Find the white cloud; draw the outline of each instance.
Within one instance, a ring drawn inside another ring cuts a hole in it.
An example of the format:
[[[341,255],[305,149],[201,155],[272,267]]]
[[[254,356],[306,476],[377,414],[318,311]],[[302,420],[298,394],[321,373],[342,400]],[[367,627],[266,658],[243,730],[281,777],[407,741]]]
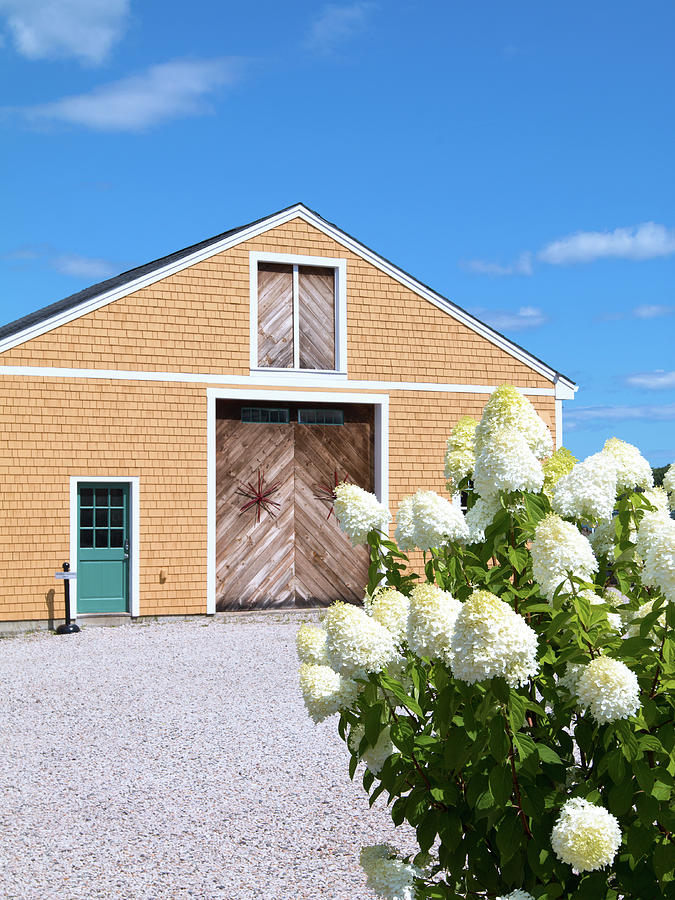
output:
[[[607,232],[578,232],[549,243],[537,252],[534,258],[541,262],[552,265],[586,263],[608,258],[625,259],[641,261],[675,254],[675,229],[651,222]],[[513,264],[504,265],[478,259],[460,262],[461,267],[471,272],[499,276],[519,274],[531,275],[533,271],[533,254],[529,251],[524,251]],[[671,313],[675,308],[644,305],[635,309],[633,314],[644,319]]]
[[[52,267],[62,274],[78,278],[90,280],[102,280],[116,273],[116,268],[114,264],[106,260],[98,258],[90,258],[75,254],[64,254],[54,258],[51,262]]]
[[[237,61],[231,59],[177,60],[153,66],[146,71],[94,89],[88,93],[70,96],[42,105],[17,110],[26,120],[35,125],[45,123],[63,123],[82,126],[100,131],[140,131],[179,117],[203,114],[212,110],[205,97],[221,86],[234,82],[238,68]]]
[[[565,427],[569,429],[576,429],[583,425],[622,421],[668,421],[675,420],[675,403],[670,404],[657,404],[610,406],[587,407],[565,410]]]
[[[649,319],[670,315],[675,313],[675,307],[671,306],[657,305],[647,305],[649,304],[639,306],[633,309],[632,313],[636,318]]]
[[[471,310],[472,314],[498,331],[513,331],[542,326],[548,320],[542,311],[536,307],[522,306],[516,312],[493,310],[489,310],[482,308],[475,308]]]
[[[6,17],[8,27],[18,52],[29,59],[69,58],[73,57],[89,64],[100,64],[107,58],[112,47],[123,33],[129,13],[129,0],[0,0],[0,13]]]
[[[627,377],[625,380],[628,385],[635,387],[650,389],[658,389],[675,388],[675,371],[667,372],[663,370],[655,370],[654,372],[648,373],[638,373]]]
[[[374,4],[370,2],[356,2],[347,4],[329,4],[324,6],[318,18],[312,23],[305,41],[305,46],[316,52],[332,52],[337,45],[361,33],[366,27],[369,14],[373,8]]]
[[[523,252],[514,263],[504,265],[477,259],[462,262],[461,265],[465,270],[479,274],[485,274],[497,276],[512,275],[526,275],[528,276],[532,274],[532,255],[528,252]]]
[[[669,229],[652,221],[631,227],[620,228],[607,232],[578,232],[548,244],[536,255],[540,261],[554,265],[591,262],[605,258],[617,258],[633,260],[643,260],[675,254],[675,229]]]

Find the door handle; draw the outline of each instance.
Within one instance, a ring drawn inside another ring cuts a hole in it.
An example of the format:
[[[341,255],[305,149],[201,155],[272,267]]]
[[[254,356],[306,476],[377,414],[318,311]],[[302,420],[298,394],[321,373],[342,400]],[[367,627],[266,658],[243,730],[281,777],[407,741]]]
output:
[[[124,559],[129,559],[129,539],[124,540]]]

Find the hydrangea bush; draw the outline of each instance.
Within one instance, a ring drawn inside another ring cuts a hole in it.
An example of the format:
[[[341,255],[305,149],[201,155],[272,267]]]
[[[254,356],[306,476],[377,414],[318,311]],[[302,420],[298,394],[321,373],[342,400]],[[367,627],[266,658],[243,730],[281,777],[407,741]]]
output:
[[[361,860],[372,890],[390,900],[429,898],[512,900],[653,900],[675,896],[675,530],[668,507],[675,507],[675,464],[666,473],[663,490],[653,488],[650,467],[635,447],[613,438],[597,453],[580,463],[564,448],[553,453],[550,433],[525,396],[506,385],[493,393],[479,423],[462,418],[448,441],[444,472],[452,493],[466,492],[468,507],[465,517],[449,500],[423,490],[401,502],[394,543],[385,534],[389,512],[375,500],[351,489],[338,491],[338,521],[355,542],[366,539],[372,553],[364,608],[338,603],[329,609],[321,626],[303,626],[298,635],[302,693],[314,722],[335,714],[350,756],[350,777],[363,765],[362,782],[372,804],[382,796],[396,825],[407,822],[416,829],[419,854],[401,859],[387,843],[362,849]],[[424,549],[424,576],[411,572],[405,550]]]

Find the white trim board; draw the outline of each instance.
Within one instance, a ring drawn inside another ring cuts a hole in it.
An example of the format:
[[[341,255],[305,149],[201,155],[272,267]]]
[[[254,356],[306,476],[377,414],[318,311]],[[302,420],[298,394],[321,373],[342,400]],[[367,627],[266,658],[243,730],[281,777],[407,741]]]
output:
[[[71,378],[191,383],[246,387],[267,384],[281,387],[316,388],[327,390],[343,390],[347,389],[381,391],[406,391],[491,394],[499,385],[484,385],[453,383],[353,380],[349,380],[344,374],[332,372],[284,373],[278,370],[257,370],[249,376],[219,375],[212,374],[138,370],[79,369],[73,368],[26,366],[0,366],[0,375],[35,377]],[[540,396],[554,396],[560,399],[573,399],[576,388],[572,392],[560,381],[550,388],[532,387],[516,387],[523,395]]]
[[[140,612],[140,476],[70,476],[69,496],[70,500],[70,533],[69,548],[71,567],[77,566],[78,523],[77,516],[77,487],[80,482],[95,483],[119,483],[128,484],[130,489],[130,518],[131,522],[129,570],[129,612],[132,617],[138,617]],[[71,592],[71,617],[74,621],[77,616],[77,598],[78,594],[76,582],[75,590]]]
[[[304,391],[276,391],[260,389],[245,392],[224,388],[208,388],[206,392],[207,412],[207,562],[206,613],[213,616],[216,610],[216,400],[221,399],[244,399],[253,401],[324,402],[344,404],[366,404],[374,406],[375,418],[374,451],[375,457],[375,492],[379,500],[388,507],[389,499],[389,396],[384,394],[369,394]]]
[[[302,204],[298,204],[238,231],[228,238],[224,238],[123,285],[86,300],[77,306],[27,328],[23,331],[0,341],[0,353],[139,290],[160,280],[294,219],[299,218],[319,230],[462,323],[530,368],[552,381],[561,381],[573,391],[577,388],[574,383],[453,303],[435,292],[317,215]]]

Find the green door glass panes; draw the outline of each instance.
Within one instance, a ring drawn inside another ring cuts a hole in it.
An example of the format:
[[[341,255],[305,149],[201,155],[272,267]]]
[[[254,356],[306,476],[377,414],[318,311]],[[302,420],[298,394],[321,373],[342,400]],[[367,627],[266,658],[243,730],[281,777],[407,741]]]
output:
[[[129,540],[129,484],[91,484],[81,483],[78,487],[78,548],[77,571],[78,613],[115,613],[128,611],[129,562],[130,553]]]

